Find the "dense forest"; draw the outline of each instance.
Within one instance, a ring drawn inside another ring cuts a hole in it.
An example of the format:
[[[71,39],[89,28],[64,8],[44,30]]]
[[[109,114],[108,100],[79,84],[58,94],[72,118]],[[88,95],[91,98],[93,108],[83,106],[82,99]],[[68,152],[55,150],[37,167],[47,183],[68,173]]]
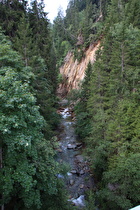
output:
[[[55,94],[57,85],[57,76],[55,64],[55,56],[53,52],[53,48],[51,35],[50,24],[47,15],[44,11],[44,6],[43,2],[32,1],[31,7],[28,7],[27,1],[9,0],[4,0],[0,2],[0,21],[1,25],[0,38],[0,132],[1,136],[0,147],[0,164],[1,168],[0,179],[1,205],[3,209],[67,209],[67,206],[62,183],[57,179],[57,174],[62,173],[62,167],[55,161],[54,144],[54,130],[59,120],[56,110],[57,99]]]
[[[76,125],[76,133],[85,146],[85,155],[90,161],[90,167],[95,179],[95,185],[91,191],[87,193],[87,205],[86,209],[93,210],[97,208],[104,210],[127,210],[140,204],[140,134],[140,107],[139,102],[140,82],[139,78],[140,70],[140,0],[69,0],[65,17],[60,9],[54,23],[50,23],[44,10],[44,1],[31,0],[31,7],[27,0],[0,0],[0,7],[0,128],[1,137],[0,142],[0,200],[2,210],[17,209],[23,210],[27,209],[62,210],[75,208],[67,204],[67,196],[61,180],[57,178],[57,174],[63,173],[64,169],[55,159],[55,130],[59,122],[59,116],[56,111],[58,106],[57,87],[63,78],[59,73],[59,68],[63,63],[69,50],[79,62],[85,55],[85,50],[92,44],[100,41],[100,47],[97,52],[94,64],[89,63],[85,73],[85,77],[77,91],[73,91],[75,103]]]
[[[140,113],[139,95],[140,87],[140,79],[139,81],[140,68],[140,1],[136,0],[113,0],[103,1],[89,0],[85,1],[79,0],[70,0],[66,13],[66,17],[62,17],[61,10],[54,22],[55,36],[55,44],[59,65],[63,62],[63,58],[68,47],[72,51],[76,59],[81,60],[84,55],[85,50],[91,43],[101,42],[100,48],[97,53],[96,57],[96,61],[93,65],[89,64],[86,70],[85,78],[78,92],[76,90],[74,98],[77,102],[75,108],[77,119],[77,125],[76,130],[79,137],[85,144],[86,150],[86,154],[90,159],[96,185],[90,195],[89,209],[94,209],[95,203],[101,209],[128,209],[139,204],[140,198],[140,167],[139,163],[140,153],[140,123],[139,119]],[[93,204],[94,199],[96,202]]]

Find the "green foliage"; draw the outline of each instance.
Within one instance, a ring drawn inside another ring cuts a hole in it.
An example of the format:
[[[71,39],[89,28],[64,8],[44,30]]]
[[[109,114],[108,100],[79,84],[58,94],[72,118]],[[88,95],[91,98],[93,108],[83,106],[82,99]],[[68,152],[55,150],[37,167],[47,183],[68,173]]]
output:
[[[50,80],[48,77],[49,71],[46,65],[45,64],[45,60],[40,57],[34,56],[32,61],[32,65],[33,71],[35,75],[35,79],[33,80],[32,81],[32,86],[36,94],[37,98],[37,103],[40,107],[40,111],[41,113],[44,117],[48,124],[49,124],[50,128],[57,124],[58,120],[58,115],[56,114],[56,110],[54,106],[56,99],[55,100],[54,90]],[[46,127],[45,130],[47,130]]]
[[[27,4],[27,1],[23,0],[22,1],[14,0],[2,0],[0,3],[0,25],[4,30],[6,34],[7,35],[12,39],[15,35],[17,29],[18,23],[18,22],[21,17],[25,12]]]
[[[81,61],[84,56],[84,52],[83,49],[79,48],[75,48],[74,51],[74,60],[76,60],[77,58],[78,62],[82,62]]]
[[[1,140],[0,145],[0,156],[3,151],[2,160],[2,166],[0,178],[0,191],[3,192],[1,202],[5,204],[6,208],[27,209],[71,209],[72,207],[67,206],[62,183],[57,180],[56,174],[60,172],[59,165],[54,161],[53,144],[50,140],[53,135],[52,130],[57,123],[58,118],[55,107],[56,100],[55,93],[58,81],[62,79],[55,67],[55,61],[58,67],[62,64],[65,56],[69,50],[73,50],[76,58],[80,61],[84,55],[83,50],[90,45],[91,42],[95,42],[102,37],[101,46],[97,54],[96,61],[93,66],[89,63],[80,91],[72,91],[69,97],[78,102],[75,108],[77,119],[77,133],[81,139],[86,145],[86,152],[90,159],[91,167],[94,173],[94,177],[97,182],[97,186],[98,192],[90,193],[88,209],[94,209],[96,198],[100,209],[128,209],[138,204],[140,193],[140,170],[138,161],[140,157],[140,124],[139,120],[140,112],[139,99],[140,47],[140,30],[139,19],[140,1],[136,0],[104,0],[100,1],[94,0],[70,0],[66,13],[65,18],[60,10],[54,22],[52,33],[50,33],[49,24],[44,8],[43,2],[32,1],[31,9],[27,10],[27,1],[15,1],[3,0],[0,3],[0,20],[2,28],[5,32],[14,42],[13,47],[19,52],[22,57],[23,62],[18,54],[11,49],[11,45],[1,33],[0,36],[0,116],[1,120],[0,125]],[[81,45],[77,44],[79,34],[81,34],[83,40]],[[44,119],[40,114],[44,115]]]
[[[58,82],[59,84],[62,83],[63,79],[62,73],[61,75],[59,72],[58,77]]]
[[[21,55],[24,62],[24,65],[27,66],[31,65],[31,58],[33,55],[33,47],[32,32],[28,21],[27,20],[27,19],[24,14],[23,14],[20,20],[19,21],[18,27],[15,38],[14,43],[14,47],[20,54]]]
[[[24,13],[19,21],[18,28],[16,32],[16,35],[14,39],[14,47],[21,55],[23,60],[26,67],[30,66],[32,68],[31,70],[34,74],[34,78],[32,79],[31,84],[33,88],[32,90],[36,95],[37,99],[37,103],[40,107],[40,111],[43,116],[47,122],[49,129],[47,127],[43,130],[48,139],[48,132],[51,136],[51,129],[57,124],[58,120],[58,116],[56,113],[55,104],[56,100],[54,95],[56,90],[57,84],[57,72],[55,66],[55,62],[53,61],[54,55],[52,55],[51,46],[50,32],[48,26],[48,22],[46,14],[43,10],[44,7],[43,2],[39,3],[36,1],[32,1],[32,7],[24,16]]]
[[[68,32],[65,27],[64,21],[64,17],[62,12],[63,11],[59,10],[58,14],[54,21],[52,32],[53,40],[54,49],[57,61],[57,66],[60,67],[62,65],[64,58],[69,50],[71,49],[71,45],[69,41],[69,36]]]
[[[0,144],[2,153],[1,159],[2,161],[2,167],[0,175],[0,183],[2,195],[1,204],[5,204],[6,207],[11,209],[15,208],[20,209],[40,209],[44,208],[43,206],[50,202],[52,198],[55,206],[56,195],[57,196],[61,197],[60,189],[57,188],[59,183],[57,179],[56,174],[60,172],[57,162],[54,161],[54,153],[51,145],[49,139],[45,139],[42,130],[46,127],[49,133],[49,127],[39,112],[39,108],[36,104],[36,99],[30,91],[30,80],[33,75],[30,71],[30,67],[24,67],[21,61],[21,59],[17,52],[16,52],[11,49],[11,45],[0,32],[0,102],[1,100],[0,109],[0,116],[1,120],[0,124],[1,142]],[[59,203],[62,207],[63,198],[61,198]],[[47,209],[52,205],[48,205]]]
[[[71,101],[76,102],[79,98],[80,91],[78,89],[74,89],[69,92],[67,97],[69,101]]]
[[[139,160],[140,154],[138,153],[134,153],[136,154],[130,153],[126,155],[125,156],[123,152],[118,156],[117,156],[115,160],[113,161],[112,168],[108,171],[104,173],[104,178],[106,185],[104,189],[99,191],[99,197],[107,201],[103,204],[103,209],[109,208],[116,209],[129,209],[134,206],[137,206],[139,202],[139,198],[140,190],[139,192],[140,186],[140,175],[139,170],[140,172],[139,165]]]
[[[102,3],[104,6],[100,5],[98,1],[94,0],[81,1],[77,0],[70,0],[66,12],[66,16],[64,17],[61,10],[59,10],[58,15],[54,21],[53,30],[53,36],[55,51],[57,59],[57,63],[58,67],[62,65],[64,58],[69,50],[73,49],[75,59],[78,59],[79,63],[81,60],[83,56],[84,58],[84,51],[83,49],[89,46],[91,42],[95,42],[102,33],[103,31],[102,29],[103,27],[101,23],[103,18],[102,17],[102,8],[104,8],[105,10],[105,3]],[[78,44],[77,45],[78,41],[79,43],[78,36],[81,35],[83,40],[82,43]],[[96,22],[100,24],[97,26]],[[101,18],[98,17],[101,16]],[[97,29],[100,28],[100,30]]]
[[[13,42],[13,46],[21,55],[24,62],[24,66],[28,67],[28,69],[30,65],[30,71],[32,71],[34,75],[31,80],[31,84],[33,88],[32,91],[36,94],[37,100],[36,104],[40,106],[40,111],[49,125],[52,129],[57,123],[58,117],[56,113],[55,106],[56,100],[55,95],[57,84],[57,71],[55,65],[55,56],[53,53],[52,41],[50,35],[49,22],[47,18],[47,14],[44,10],[44,5],[43,1],[39,2],[33,0],[31,6],[27,11],[27,1],[11,1],[7,0],[0,3],[0,9],[2,12],[0,17],[1,21],[2,29],[4,29],[6,34],[8,34]],[[8,19],[8,23],[4,22]]]
[[[85,80],[85,85],[83,82],[83,93],[81,90],[80,101],[76,106],[77,122],[77,127],[78,135],[81,136],[86,144],[88,154],[91,160],[91,168],[93,169],[94,177],[97,182],[97,190],[96,197],[101,209],[120,209],[124,210],[132,207],[138,205],[138,199],[140,195],[139,170],[139,166],[138,162],[140,152],[139,148],[140,140],[140,126],[139,117],[140,113],[139,104],[139,87],[140,59],[139,55],[140,43],[140,36],[139,25],[135,16],[134,13],[139,7],[139,2],[112,0],[108,8],[107,16],[103,24],[104,28],[104,36],[101,43],[101,46],[97,53],[96,61],[92,68],[94,69]],[[130,12],[130,7],[133,3],[132,10]]]
[[[95,192],[94,192],[90,190],[87,194],[87,198],[86,209],[89,210],[96,210],[97,208],[95,204],[96,201],[95,200],[96,197]]]
[[[90,124],[89,113],[87,109],[87,102],[89,98],[90,92],[89,86],[90,82],[90,80],[92,69],[91,63],[89,63],[87,68],[85,72],[85,77],[83,82],[81,86],[81,91],[79,95],[80,100],[79,101],[76,105],[75,107],[75,111],[77,116],[77,124],[76,131],[80,138],[85,139],[83,138],[87,137],[90,132],[91,127]]]

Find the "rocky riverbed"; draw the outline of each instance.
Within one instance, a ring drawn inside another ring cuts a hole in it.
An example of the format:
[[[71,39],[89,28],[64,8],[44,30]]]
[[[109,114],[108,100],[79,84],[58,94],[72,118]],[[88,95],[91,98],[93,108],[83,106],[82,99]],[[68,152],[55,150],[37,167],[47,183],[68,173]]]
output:
[[[74,116],[72,108],[66,106],[66,101],[62,101],[60,109],[58,111],[62,118],[61,121],[59,128],[58,137],[59,144],[59,148],[57,148],[58,154],[58,161],[63,164],[63,163],[68,166],[69,170],[67,171],[67,175],[65,179],[66,185],[69,195],[69,202],[70,202],[80,208],[84,208],[86,205],[85,196],[85,192],[89,189],[90,189],[93,184],[93,180],[91,177],[89,166],[88,162],[82,154],[83,146],[82,142],[77,141],[77,138],[75,132],[75,116]],[[59,178],[63,178],[63,176],[59,174]]]

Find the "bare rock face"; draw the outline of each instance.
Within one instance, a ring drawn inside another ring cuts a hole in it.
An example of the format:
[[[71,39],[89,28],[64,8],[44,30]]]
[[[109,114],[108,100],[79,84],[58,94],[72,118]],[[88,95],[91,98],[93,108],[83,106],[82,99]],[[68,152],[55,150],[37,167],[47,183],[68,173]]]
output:
[[[60,85],[58,89],[58,95],[62,96],[62,97],[66,96],[68,92],[72,89],[79,89],[79,82],[83,80],[85,75],[85,71],[87,67],[89,62],[94,63],[96,59],[96,52],[98,49],[100,45],[100,41],[97,43],[95,43],[89,46],[90,47],[86,50],[85,51],[85,55],[79,63],[77,59],[75,60],[74,61],[74,56],[72,52],[68,52],[67,56],[65,57],[64,64],[60,69],[60,73],[61,73],[63,77],[63,81]]]

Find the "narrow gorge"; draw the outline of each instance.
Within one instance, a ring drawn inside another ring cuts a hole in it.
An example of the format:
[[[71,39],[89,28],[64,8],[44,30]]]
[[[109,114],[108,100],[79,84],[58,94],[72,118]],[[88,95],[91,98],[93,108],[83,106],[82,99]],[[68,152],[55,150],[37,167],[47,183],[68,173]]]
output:
[[[74,210],[78,209],[87,210],[121,210],[140,209],[140,105],[140,0],[59,0],[55,1],[43,0],[0,0],[0,136],[0,205],[2,210]],[[67,2],[67,8],[64,12],[60,6],[56,17],[49,21],[49,13],[53,13],[60,1],[63,7],[63,1]],[[49,2],[52,6],[49,12]]]
[[[84,150],[83,143],[79,139],[75,132],[76,121],[76,117],[74,113],[74,109],[73,104],[69,104],[67,99],[67,94],[72,90],[80,88],[80,83],[84,80],[85,72],[89,62],[92,64],[96,61],[96,52],[99,48],[100,44],[100,41],[96,43],[91,45],[90,45],[88,49],[85,51],[85,55],[79,63],[77,59],[74,61],[74,56],[72,52],[68,52],[64,60],[64,64],[60,67],[60,72],[63,78],[63,80],[58,89],[58,96],[60,97],[59,108],[57,112],[61,115],[61,121],[59,126],[58,135],[57,137],[59,146],[56,150],[59,152],[57,153],[58,159],[58,163],[66,165],[69,169],[66,176],[58,174],[58,178],[65,180],[66,186],[69,196],[68,201],[74,205],[79,209],[83,208],[86,209],[86,195],[89,190],[92,190],[94,185],[94,180],[93,175],[90,170],[90,163],[87,157],[83,156]]]

